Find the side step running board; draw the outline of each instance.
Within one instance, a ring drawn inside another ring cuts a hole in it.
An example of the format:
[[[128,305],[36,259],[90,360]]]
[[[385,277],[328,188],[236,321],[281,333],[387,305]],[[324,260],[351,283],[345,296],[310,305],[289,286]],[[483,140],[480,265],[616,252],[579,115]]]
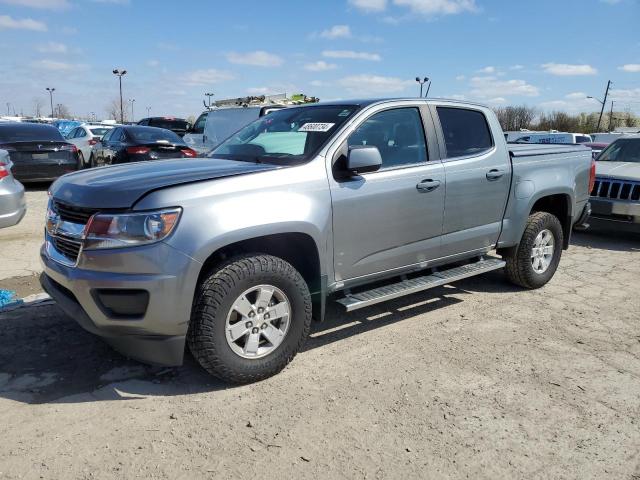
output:
[[[507,262],[497,258],[489,258],[472,263],[427,275],[408,279],[392,284],[357,293],[352,293],[336,301],[346,308],[348,312],[400,297],[443,285],[504,267]]]

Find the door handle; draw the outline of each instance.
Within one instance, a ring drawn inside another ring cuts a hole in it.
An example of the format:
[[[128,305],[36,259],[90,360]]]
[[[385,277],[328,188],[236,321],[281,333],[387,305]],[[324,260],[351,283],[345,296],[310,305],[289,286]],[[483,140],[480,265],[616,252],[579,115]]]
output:
[[[438,180],[426,179],[416,185],[417,190],[420,192],[430,192],[438,188],[441,184],[440,180]]]
[[[486,176],[487,180],[491,181],[496,180],[502,177],[505,173],[503,170],[495,169],[493,169],[486,173]]]

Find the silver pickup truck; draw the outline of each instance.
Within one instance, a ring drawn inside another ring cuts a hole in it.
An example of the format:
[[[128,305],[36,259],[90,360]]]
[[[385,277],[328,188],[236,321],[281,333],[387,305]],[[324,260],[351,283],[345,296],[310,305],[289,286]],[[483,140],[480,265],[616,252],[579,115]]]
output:
[[[81,171],[64,176],[51,186],[44,244],[40,253],[44,267],[41,282],[63,310],[88,330],[101,336],[123,354],[152,364],[181,365],[186,344],[204,369],[227,381],[241,383],[259,380],[279,372],[300,350],[309,332],[312,318],[322,322],[327,300],[336,301],[349,311],[504,267],[508,279],[525,288],[538,288],[550,281],[569,242],[573,224],[583,223],[596,170],[589,149],[581,146],[508,145],[492,110],[472,103],[418,99],[388,99],[328,103],[283,109],[256,120],[220,144],[207,158],[146,162]]]

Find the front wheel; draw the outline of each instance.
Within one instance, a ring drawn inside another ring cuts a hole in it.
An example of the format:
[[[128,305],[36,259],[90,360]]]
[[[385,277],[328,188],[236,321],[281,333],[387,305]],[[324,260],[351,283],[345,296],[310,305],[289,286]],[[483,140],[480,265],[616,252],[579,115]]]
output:
[[[531,289],[540,288],[550,281],[557,269],[561,257],[563,245],[563,231],[560,222],[556,216],[547,212],[535,212],[529,216],[524,233],[518,247],[505,254],[507,276],[514,283],[525,288]]]
[[[249,383],[269,377],[279,372],[291,361],[302,346],[310,330],[311,318],[311,298],[306,282],[295,268],[284,260],[273,256],[257,254],[234,258],[212,273],[201,283],[195,298],[187,340],[190,350],[199,363],[212,375],[233,383]]]

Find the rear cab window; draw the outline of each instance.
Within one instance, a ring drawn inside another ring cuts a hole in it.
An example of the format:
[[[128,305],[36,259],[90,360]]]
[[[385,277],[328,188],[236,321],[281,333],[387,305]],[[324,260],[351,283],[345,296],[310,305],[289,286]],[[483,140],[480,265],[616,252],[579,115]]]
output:
[[[453,158],[479,155],[493,148],[494,144],[490,129],[485,116],[481,111],[466,108],[437,106],[436,109],[439,118],[446,147],[446,158]]]

